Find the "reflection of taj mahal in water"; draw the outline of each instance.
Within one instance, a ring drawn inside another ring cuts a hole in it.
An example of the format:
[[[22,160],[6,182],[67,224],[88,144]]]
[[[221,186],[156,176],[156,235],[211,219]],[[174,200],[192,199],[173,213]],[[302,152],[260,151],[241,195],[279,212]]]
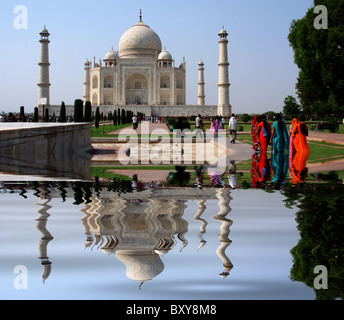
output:
[[[138,193],[129,193],[119,196],[113,192],[102,192],[100,196],[90,197],[88,203],[83,204],[83,210],[84,216],[81,221],[86,237],[85,247],[91,250],[98,249],[109,255],[113,255],[126,266],[127,277],[140,283],[152,280],[165,269],[161,257],[172,250],[182,251],[188,244],[187,235],[189,223],[183,218],[187,201],[191,199],[196,200],[198,205],[198,210],[195,214],[194,219],[200,222],[200,231],[198,237],[200,241],[199,250],[207,244],[204,238],[208,222],[203,216],[207,209],[206,204],[208,200],[218,200],[219,211],[211,216],[220,222],[219,240],[220,244],[216,252],[222,263],[223,271],[219,274],[223,278],[227,277],[233,266],[225,251],[232,242],[228,238],[232,221],[226,218],[231,209],[229,205],[231,200],[229,189],[223,189],[183,190],[162,190]],[[52,263],[48,256],[48,243],[54,239],[47,227],[49,215],[48,211],[52,208],[49,204],[52,198],[59,197],[58,190],[52,189],[51,192],[38,194],[39,200],[36,204],[41,207],[37,210],[36,228],[42,235],[38,248],[43,267],[42,281],[45,281],[51,273]],[[65,195],[69,197],[70,188]]]

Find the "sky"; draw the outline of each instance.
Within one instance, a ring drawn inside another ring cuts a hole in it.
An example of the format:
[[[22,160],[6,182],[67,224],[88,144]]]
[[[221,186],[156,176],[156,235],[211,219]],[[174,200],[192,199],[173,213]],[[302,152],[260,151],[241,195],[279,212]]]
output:
[[[205,104],[216,105],[218,100],[218,67],[219,57],[218,34],[223,26],[229,34],[228,54],[230,65],[230,103],[235,113],[262,113],[268,111],[282,111],[284,98],[290,95],[296,97],[295,86],[299,70],[294,63],[293,52],[287,38],[292,20],[302,18],[313,5],[313,0],[196,0],[175,0],[171,1],[141,0],[61,0],[57,1],[29,0],[0,0],[1,67],[0,88],[0,111],[19,111],[20,106],[24,106],[26,112],[31,112],[38,103],[38,66],[40,51],[40,32],[45,24],[50,34],[50,60],[51,104],[74,104],[74,99],[83,99],[84,64],[86,60],[103,59],[110,49],[118,50],[119,41],[124,32],[139,20],[139,12],[142,8],[142,20],[158,34],[164,47],[171,53],[178,66],[185,57],[187,63],[186,88],[186,104],[197,104],[198,63],[201,58],[205,65]]]

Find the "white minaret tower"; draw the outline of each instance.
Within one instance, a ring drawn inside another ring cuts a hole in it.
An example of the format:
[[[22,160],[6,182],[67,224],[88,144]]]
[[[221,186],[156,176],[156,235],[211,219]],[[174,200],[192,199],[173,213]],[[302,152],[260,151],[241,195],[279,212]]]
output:
[[[230,87],[229,78],[229,68],[228,55],[228,51],[227,47],[228,43],[227,37],[228,35],[227,31],[223,28],[219,34],[220,39],[219,40],[219,64],[218,62],[219,70],[218,96],[218,114],[224,116],[229,116],[231,113],[231,107],[229,101],[229,85]]]
[[[50,35],[48,31],[45,26],[44,27],[40,34],[41,36],[40,42],[41,44],[40,58],[39,67],[39,71],[38,94],[38,105],[42,105],[42,99],[45,98],[45,106],[50,105],[50,87],[51,85],[49,81],[49,69],[50,65],[49,60],[49,44],[50,42],[49,37]]]
[[[198,68],[199,72],[198,91],[198,105],[200,106],[204,106],[205,104],[205,91],[204,84],[205,86],[204,77],[204,64],[202,60],[201,59],[198,65],[200,67]]]
[[[87,60],[85,63],[85,69],[84,67],[85,72],[84,89],[84,94],[83,99],[84,97],[84,102],[89,101],[90,101],[90,72],[91,64],[92,64],[87,58]]]

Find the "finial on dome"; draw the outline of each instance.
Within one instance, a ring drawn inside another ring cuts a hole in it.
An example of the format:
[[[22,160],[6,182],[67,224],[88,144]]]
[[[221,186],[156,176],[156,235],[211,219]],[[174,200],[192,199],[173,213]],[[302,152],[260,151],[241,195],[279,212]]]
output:
[[[139,21],[142,22],[142,10],[140,9]]]

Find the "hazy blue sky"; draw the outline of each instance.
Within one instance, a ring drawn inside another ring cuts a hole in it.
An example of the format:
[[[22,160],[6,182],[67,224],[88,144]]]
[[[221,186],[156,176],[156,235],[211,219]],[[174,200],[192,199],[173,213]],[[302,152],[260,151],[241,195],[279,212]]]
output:
[[[1,98],[0,111],[19,111],[19,106],[24,105],[27,111],[32,111],[37,102],[37,93],[40,32],[45,24],[50,33],[50,60],[51,104],[59,104],[64,101],[68,104],[73,104],[74,100],[83,96],[84,66],[85,59],[103,59],[112,46],[117,50],[119,41],[123,33],[138,21],[140,7],[143,12],[143,21],[153,29],[160,37],[163,45],[172,55],[178,66],[184,55],[187,63],[187,104],[197,104],[198,63],[201,58],[205,64],[205,78],[206,104],[217,104],[218,60],[218,33],[223,25],[229,34],[230,86],[230,101],[236,113],[259,113],[270,110],[281,111],[284,98],[288,95],[294,95],[298,70],[293,61],[293,52],[289,45],[287,38],[291,21],[303,17],[305,13],[313,4],[313,0],[245,0],[241,1],[207,0],[167,1],[145,0],[67,0],[54,1],[32,0],[2,0],[0,4],[1,60],[0,94]],[[14,21],[18,15],[13,11],[17,5],[24,5],[28,11],[28,28],[23,30],[14,28]]]

